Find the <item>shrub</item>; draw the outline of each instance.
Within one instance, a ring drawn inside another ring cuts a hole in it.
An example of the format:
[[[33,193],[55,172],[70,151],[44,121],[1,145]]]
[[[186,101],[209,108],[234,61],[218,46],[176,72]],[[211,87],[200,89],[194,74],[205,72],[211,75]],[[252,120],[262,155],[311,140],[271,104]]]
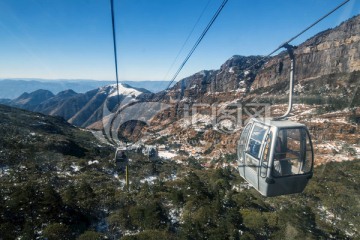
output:
[[[104,236],[100,233],[92,231],[87,231],[85,232],[78,237],[77,240],[97,240],[104,239]]]
[[[47,240],[52,240],[65,239],[63,240],[71,239],[71,236],[69,227],[67,225],[59,223],[54,223],[49,225],[44,229],[43,233],[43,237],[49,239]]]

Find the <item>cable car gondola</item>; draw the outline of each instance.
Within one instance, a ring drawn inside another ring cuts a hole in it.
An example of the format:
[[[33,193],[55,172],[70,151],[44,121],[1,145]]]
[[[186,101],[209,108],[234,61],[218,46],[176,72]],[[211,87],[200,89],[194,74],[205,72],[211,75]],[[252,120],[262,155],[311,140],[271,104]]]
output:
[[[156,161],[158,158],[158,154],[156,146],[147,145],[149,146],[145,146],[142,152],[143,152],[144,155],[147,156],[148,160],[152,161]]]
[[[258,191],[263,195],[269,197],[303,192],[306,186],[313,173],[313,149],[311,139],[307,127],[303,124],[291,121],[285,119],[291,111],[292,105],[292,96],[293,88],[295,59],[293,51],[293,46],[286,44],[284,46],[289,53],[291,62],[290,79],[289,104],[287,112],[283,116],[273,119],[266,119],[262,121],[254,118],[250,119],[241,134],[238,144],[238,167],[240,175]]]
[[[128,164],[128,158],[126,154],[127,150],[126,147],[119,147],[116,149],[115,156],[115,162],[116,170],[119,171],[124,171],[126,167]]]

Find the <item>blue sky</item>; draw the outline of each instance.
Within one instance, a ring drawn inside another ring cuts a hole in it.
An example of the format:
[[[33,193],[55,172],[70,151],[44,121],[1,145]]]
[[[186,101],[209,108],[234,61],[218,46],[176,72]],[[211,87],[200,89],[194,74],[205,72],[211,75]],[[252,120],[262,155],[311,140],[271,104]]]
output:
[[[111,25],[110,0],[0,0],[0,78],[86,79],[107,80],[115,79]],[[119,64],[119,80],[169,80],[173,75],[223,0],[114,0]],[[266,55],[287,40],[342,2],[344,0],[229,0],[222,12],[176,80],[205,69],[217,69],[233,55]],[[348,4],[292,43],[297,45],[318,32],[336,26],[345,20],[360,13],[360,0],[351,0]],[[171,69],[176,56],[193,28],[194,30],[178,59]]]

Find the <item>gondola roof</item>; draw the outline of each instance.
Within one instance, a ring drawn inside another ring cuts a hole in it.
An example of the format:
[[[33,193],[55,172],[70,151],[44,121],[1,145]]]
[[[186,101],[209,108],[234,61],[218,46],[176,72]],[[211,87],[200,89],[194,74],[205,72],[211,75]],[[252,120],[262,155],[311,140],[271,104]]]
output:
[[[296,122],[288,120],[281,120],[281,121],[270,119],[265,119],[265,121],[260,120],[255,118],[251,119],[255,122],[260,123],[264,125],[270,126],[274,126],[279,128],[283,128],[300,127],[305,127],[305,125],[301,123]]]

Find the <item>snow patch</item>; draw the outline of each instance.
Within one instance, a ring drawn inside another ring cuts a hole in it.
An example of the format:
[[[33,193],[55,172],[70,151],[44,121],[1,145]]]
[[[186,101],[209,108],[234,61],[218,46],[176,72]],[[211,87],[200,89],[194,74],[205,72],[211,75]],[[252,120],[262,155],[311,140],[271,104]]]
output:
[[[240,88],[236,89],[237,94],[238,92],[245,93],[246,92],[246,88]]]
[[[192,123],[194,124],[198,123],[202,123],[206,125],[212,124],[213,120],[212,116],[211,115],[196,113],[198,114],[193,115],[191,121],[192,119]]]
[[[132,230],[126,230],[123,232],[124,236],[132,236],[136,235],[140,233],[140,230],[130,231]]]
[[[305,111],[304,111],[299,114],[301,115],[308,115],[313,113],[315,109],[310,109]]]
[[[167,151],[159,151],[158,154],[158,156],[165,159],[169,159],[173,158],[177,156],[177,154]]]
[[[92,160],[88,161],[88,165],[97,164],[99,164],[99,161],[98,160],[90,161]]]
[[[188,102],[190,99],[188,97],[184,97],[184,98],[179,101],[181,102]]]
[[[317,118],[313,118],[309,121],[312,123],[321,123],[328,122],[328,120],[327,119]]]
[[[202,76],[206,76],[206,75],[205,71],[200,71],[198,74]]]
[[[147,177],[143,179],[140,180],[141,183],[143,183],[147,182],[149,184],[154,184],[154,181],[158,178],[155,176],[151,176]]]
[[[297,93],[302,93],[304,90],[304,85],[303,87],[300,83],[294,86],[294,92]]]
[[[119,90],[119,94],[124,95],[131,96],[129,95],[136,97],[143,93],[133,88],[131,88],[127,87],[122,84],[119,84],[118,86]],[[101,88],[99,93],[107,93],[109,97],[117,96],[117,84],[110,84],[112,85],[108,85]]]
[[[183,209],[171,208],[169,211],[169,218],[172,224],[175,224],[180,222],[181,217],[183,213]]]
[[[80,166],[76,165],[74,164],[76,163],[72,163],[72,165],[70,166],[74,172],[76,172],[80,171]]]
[[[0,177],[7,175],[9,175],[10,168],[8,166],[4,166],[0,168]]]

